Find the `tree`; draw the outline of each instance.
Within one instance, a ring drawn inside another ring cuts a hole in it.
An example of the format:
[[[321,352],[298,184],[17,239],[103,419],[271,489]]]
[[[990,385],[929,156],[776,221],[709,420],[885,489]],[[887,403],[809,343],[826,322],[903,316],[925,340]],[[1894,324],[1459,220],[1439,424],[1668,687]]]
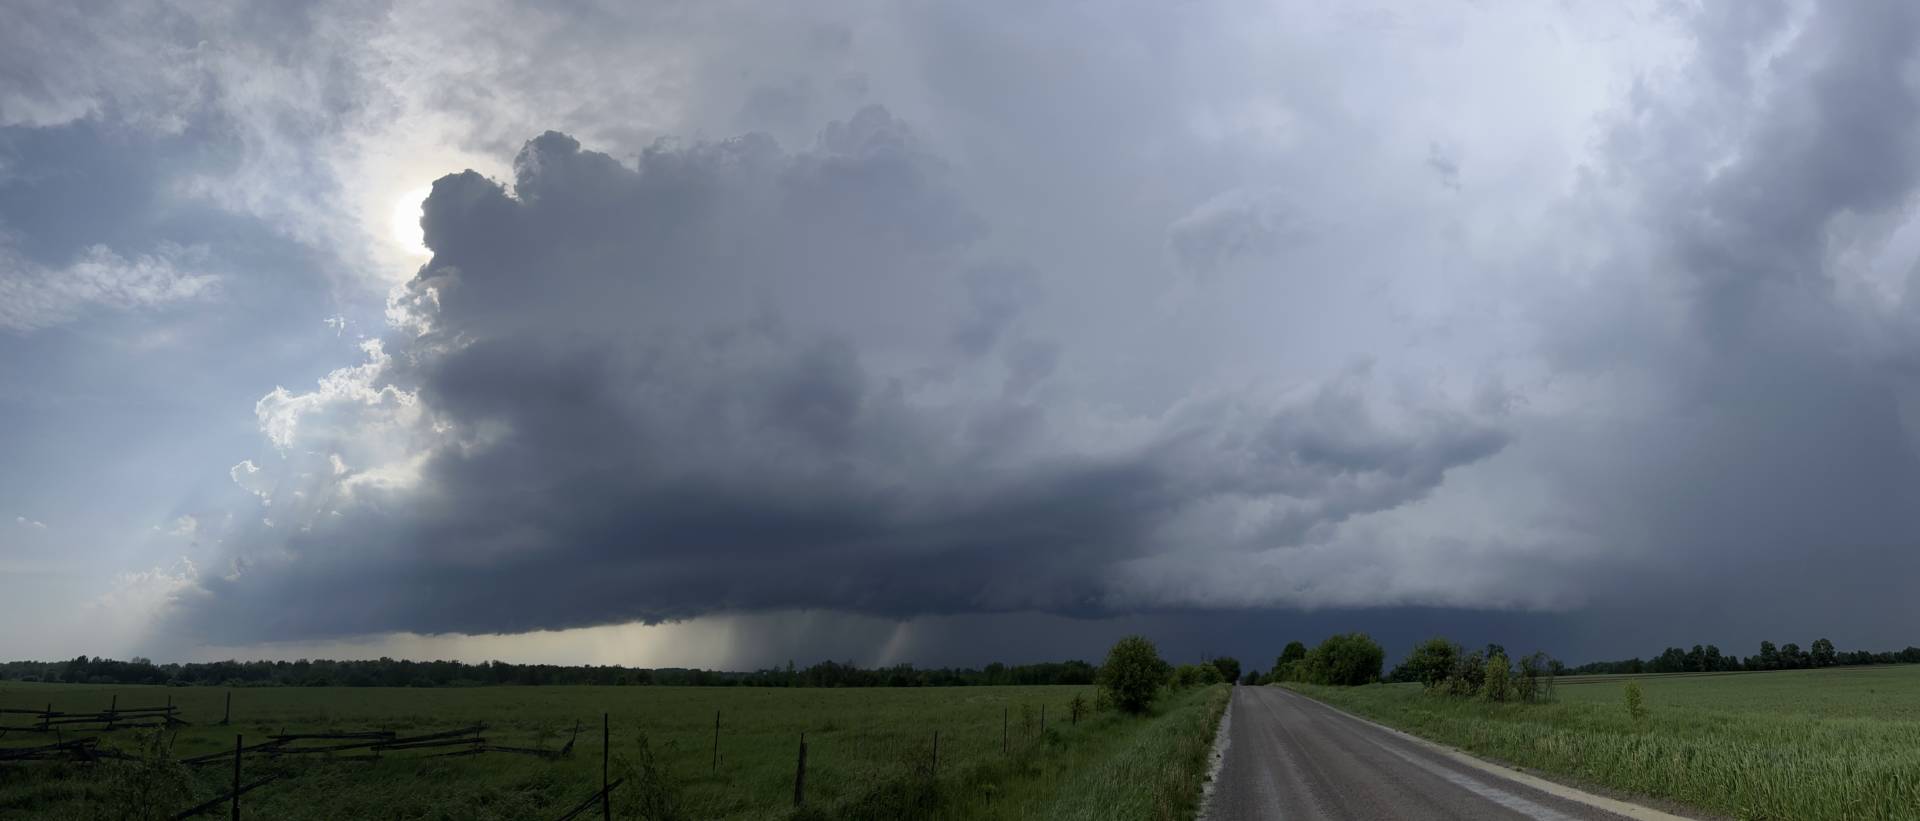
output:
[[[1220,680],[1229,683],[1237,682],[1240,678],[1241,664],[1236,658],[1223,656],[1213,659],[1211,663],[1218,671]]]
[[[1688,668],[1688,661],[1686,652],[1677,647],[1668,647],[1662,654],[1651,662],[1649,666],[1649,672],[1662,673],[1687,672]]]
[[[1280,656],[1276,658],[1273,674],[1276,678],[1282,677],[1290,666],[1295,662],[1305,660],[1308,651],[1301,641],[1292,641],[1285,646]]]
[[[1758,656],[1758,669],[1765,670],[1775,670],[1781,668],[1781,661],[1779,653],[1771,641],[1761,641]]]
[[[1835,662],[1835,648],[1831,641],[1823,637],[1813,642],[1810,653],[1812,666],[1817,667],[1823,667],[1832,666]]]
[[[1797,643],[1788,643],[1779,648],[1779,660],[1782,669],[1799,669],[1807,666],[1807,654],[1798,647]]]
[[[1369,683],[1379,679],[1384,659],[1384,650],[1366,634],[1356,632],[1331,636],[1309,653],[1306,660],[1307,680],[1317,684],[1351,686]]]
[[[1101,685],[1116,706],[1125,712],[1142,713],[1149,707],[1165,676],[1166,664],[1160,658],[1154,645],[1144,637],[1133,635],[1122,638],[1110,650],[1099,674]]]
[[[1514,681],[1515,696],[1523,701],[1550,701],[1553,697],[1553,668],[1558,662],[1550,657],[1543,651],[1537,651],[1530,655],[1521,657],[1517,662],[1518,674]]]
[[[1397,669],[1391,679],[1398,681],[1415,681],[1431,687],[1442,681],[1451,674],[1461,651],[1460,646],[1444,638],[1435,637],[1418,644]]]

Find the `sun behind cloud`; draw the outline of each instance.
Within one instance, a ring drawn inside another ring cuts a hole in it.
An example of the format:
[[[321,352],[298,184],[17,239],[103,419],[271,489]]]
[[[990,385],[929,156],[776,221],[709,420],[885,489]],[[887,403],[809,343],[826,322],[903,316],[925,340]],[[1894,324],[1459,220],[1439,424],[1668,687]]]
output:
[[[390,237],[397,246],[408,254],[420,257],[432,256],[432,252],[424,243],[424,235],[420,222],[423,215],[422,203],[431,193],[431,186],[423,186],[406,191],[394,203],[389,224]]]

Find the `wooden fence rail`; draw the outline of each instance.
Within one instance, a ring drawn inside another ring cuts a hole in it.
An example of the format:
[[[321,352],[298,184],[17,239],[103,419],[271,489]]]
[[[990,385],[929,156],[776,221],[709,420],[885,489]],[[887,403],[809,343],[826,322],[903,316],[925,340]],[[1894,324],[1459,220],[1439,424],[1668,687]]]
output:
[[[613,781],[603,789],[597,791],[559,817],[556,821],[571,821],[602,802],[612,791],[624,782],[624,778]]]

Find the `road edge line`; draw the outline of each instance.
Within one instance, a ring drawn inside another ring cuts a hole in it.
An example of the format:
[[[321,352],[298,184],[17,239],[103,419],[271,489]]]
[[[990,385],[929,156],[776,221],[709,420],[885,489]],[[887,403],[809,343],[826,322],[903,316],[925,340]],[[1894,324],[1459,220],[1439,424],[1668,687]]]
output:
[[[1562,799],[1579,803],[1639,821],[1701,821],[1695,817],[1678,815],[1642,805],[1594,794],[1581,789],[1537,776],[1514,767],[1489,761],[1464,751],[1374,721],[1289,688],[1278,687],[1291,695],[1305,699],[1357,721],[1398,736],[1457,762],[1485,773],[1510,780]]]

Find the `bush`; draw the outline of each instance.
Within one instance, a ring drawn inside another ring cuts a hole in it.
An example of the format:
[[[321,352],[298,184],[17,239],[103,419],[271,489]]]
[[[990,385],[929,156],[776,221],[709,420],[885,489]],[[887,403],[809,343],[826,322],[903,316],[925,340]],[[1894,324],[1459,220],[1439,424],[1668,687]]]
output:
[[[1208,685],[1220,682],[1220,676],[1218,670],[1212,664],[1202,665],[1181,665],[1174,673],[1172,679],[1174,686],[1183,688]]]
[[[1405,661],[1395,669],[1391,677],[1393,681],[1417,682],[1431,688],[1439,684],[1452,674],[1461,652],[1460,646],[1444,638],[1435,637],[1418,644]]]
[[[1508,659],[1505,655],[1496,653],[1486,660],[1481,695],[1490,701],[1501,702],[1509,700],[1513,695],[1512,678]]]
[[[1625,701],[1630,717],[1637,722],[1645,719],[1648,713],[1644,703],[1642,688],[1637,681],[1628,681],[1625,686]]]
[[[1304,662],[1304,680],[1316,684],[1346,686],[1366,684],[1379,679],[1384,658],[1384,650],[1365,633],[1356,633],[1331,636],[1310,652]]]
[[[102,793],[102,810],[94,817],[119,821],[141,821],[170,818],[174,815],[168,808],[177,808],[190,802],[192,797],[192,779],[186,768],[174,761],[171,736],[156,729],[135,736],[134,753],[130,759],[107,764]]]
[[[1434,691],[1442,694],[1463,697],[1471,697],[1479,694],[1483,688],[1486,670],[1486,660],[1481,650],[1457,656],[1451,674]]]
[[[1143,637],[1135,635],[1122,638],[1111,649],[1099,673],[1100,684],[1120,710],[1131,713],[1142,713],[1146,711],[1156,694],[1167,668],[1165,662],[1161,660],[1154,645]]]
[[[1553,697],[1553,660],[1542,651],[1520,658],[1518,667],[1519,675],[1515,682],[1516,694],[1521,700],[1530,702],[1551,701]]]

